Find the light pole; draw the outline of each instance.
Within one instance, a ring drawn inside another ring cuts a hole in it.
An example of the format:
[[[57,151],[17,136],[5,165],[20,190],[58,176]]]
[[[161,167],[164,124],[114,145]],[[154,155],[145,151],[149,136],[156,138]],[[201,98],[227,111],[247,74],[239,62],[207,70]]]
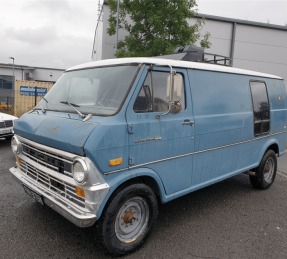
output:
[[[13,60],[13,74],[12,89],[12,103],[14,106],[14,98],[15,94],[14,96],[15,86],[15,82],[14,67],[14,57],[10,57],[8,58]],[[7,101],[7,108],[8,106],[8,99]]]
[[[13,81],[14,79],[14,57],[10,57],[8,58],[13,60]]]

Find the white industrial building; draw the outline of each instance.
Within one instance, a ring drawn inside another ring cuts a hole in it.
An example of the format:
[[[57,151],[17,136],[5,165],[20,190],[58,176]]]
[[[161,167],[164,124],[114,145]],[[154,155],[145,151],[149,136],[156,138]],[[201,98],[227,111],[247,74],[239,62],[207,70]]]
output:
[[[197,14],[196,18],[204,18],[205,23],[200,34],[204,35],[206,31],[211,34],[210,41],[212,45],[210,49],[205,50],[206,52],[226,57],[230,60],[229,65],[240,68],[248,69],[277,75],[282,77],[287,81],[287,26],[281,26],[265,23],[261,23],[235,19],[214,16],[201,14]],[[109,59],[114,57],[116,41],[116,36],[110,36],[107,34],[109,11],[109,7],[106,0],[105,0],[99,10],[99,20],[96,27],[92,55],[93,60]],[[125,37],[125,32],[119,28],[119,41]],[[194,19],[187,21],[192,25]]]
[[[65,70],[63,69],[50,68],[42,67],[36,67],[24,65],[20,65],[8,63],[7,64],[3,63],[0,63],[0,76],[6,76],[11,77],[15,76],[15,80],[32,80],[37,81],[52,82],[56,82]]]
[[[10,64],[0,63],[0,103],[8,103],[13,104],[13,81],[14,83],[13,77],[16,80],[24,80],[35,81],[48,82],[55,83],[60,77],[65,70],[61,69],[40,67],[25,66],[27,65]]]

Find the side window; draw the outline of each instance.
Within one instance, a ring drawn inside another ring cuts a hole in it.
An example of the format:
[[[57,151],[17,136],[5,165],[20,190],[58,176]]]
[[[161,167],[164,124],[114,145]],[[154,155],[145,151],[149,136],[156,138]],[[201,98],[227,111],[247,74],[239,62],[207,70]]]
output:
[[[254,135],[257,136],[263,135],[269,133],[270,129],[270,109],[268,97],[267,90],[266,86],[264,82],[252,81],[251,80],[250,85],[253,105],[254,121]]]
[[[169,74],[168,72],[164,72],[150,71],[147,76],[142,86],[139,94],[137,97],[133,108],[136,113],[155,112],[167,112],[169,107],[168,92],[169,86],[168,82]],[[185,109],[185,95],[183,90],[183,95],[181,99],[182,109]],[[183,83],[183,78],[182,81]]]

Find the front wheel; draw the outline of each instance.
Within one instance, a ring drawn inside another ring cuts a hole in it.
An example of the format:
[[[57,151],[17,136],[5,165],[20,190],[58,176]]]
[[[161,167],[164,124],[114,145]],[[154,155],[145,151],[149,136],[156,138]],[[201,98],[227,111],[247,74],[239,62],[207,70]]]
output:
[[[134,184],[127,187],[118,192],[113,198],[107,208],[100,224],[100,228],[102,240],[102,244],[109,253],[116,255],[121,255],[126,254],[135,250],[141,246],[155,224],[158,214],[158,205],[157,198],[153,191],[148,185],[140,184]]]
[[[268,150],[263,157],[260,163],[260,164],[255,171],[255,176],[251,175],[250,177],[250,181],[253,187],[259,189],[266,189],[270,187],[274,181],[275,179],[277,168],[277,158],[275,152],[272,150]]]

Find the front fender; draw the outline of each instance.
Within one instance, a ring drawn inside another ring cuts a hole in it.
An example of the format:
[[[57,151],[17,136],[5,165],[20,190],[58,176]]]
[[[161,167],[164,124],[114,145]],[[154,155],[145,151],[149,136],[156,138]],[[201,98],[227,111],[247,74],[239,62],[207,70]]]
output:
[[[161,179],[156,172],[148,168],[135,168],[137,169],[128,170],[120,172],[107,175],[104,176],[105,181],[109,184],[110,188],[109,191],[103,201],[97,213],[97,219],[99,219],[106,205],[106,204],[116,189],[126,182],[130,180],[135,179],[141,177],[149,177],[153,179],[156,183],[159,189],[161,202],[164,203],[167,201],[165,188]]]

